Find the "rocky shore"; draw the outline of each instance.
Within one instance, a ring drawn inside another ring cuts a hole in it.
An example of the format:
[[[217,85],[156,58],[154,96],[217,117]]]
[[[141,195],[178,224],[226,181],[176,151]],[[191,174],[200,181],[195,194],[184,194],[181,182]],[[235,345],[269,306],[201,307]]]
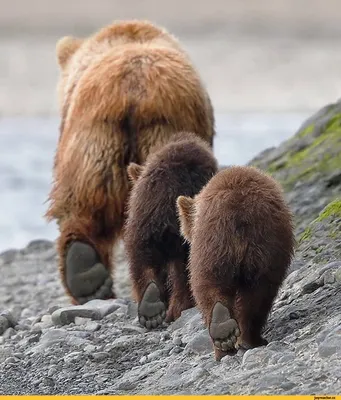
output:
[[[38,239],[21,250],[8,250],[0,255],[0,268],[2,279],[0,293],[0,394],[341,394],[341,118],[341,101],[325,107],[310,118],[292,138],[276,148],[266,150],[249,163],[270,172],[283,184],[288,200],[296,216],[297,249],[294,262],[275,303],[265,331],[265,337],[270,341],[267,346],[223,358],[221,362],[214,361],[210,340],[196,308],[188,310],[174,323],[149,333],[137,323],[137,305],[130,300],[130,285],[122,246],[116,257],[116,289],[120,299],[105,301],[96,300],[81,306],[70,306],[61,286],[57,270],[55,244]]]

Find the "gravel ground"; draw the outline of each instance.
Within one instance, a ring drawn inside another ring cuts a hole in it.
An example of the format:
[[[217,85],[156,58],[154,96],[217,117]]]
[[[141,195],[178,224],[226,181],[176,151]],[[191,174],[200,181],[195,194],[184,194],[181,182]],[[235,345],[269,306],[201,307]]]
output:
[[[148,332],[137,323],[137,306],[130,298],[130,287],[123,247],[117,252],[116,284],[119,299],[106,301],[93,301],[81,306],[70,306],[61,287],[57,271],[55,244],[47,241],[34,241],[22,250],[9,250],[0,255],[0,266],[4,283],[0,288],[0,371],[0,394],[316,394],[341,394],[341,202],[339,198],[341,179],[330,170],[340,163],[341,127],[340,102],[326,107],[306,122],[295,136],[278,147],[264,152],[250,163],[271,171],[284,185],[289,201],[296,213],[298,245],[294,262],[275,303],[264,333],[269,342],[267,346],[225,357],[219,362],[215,361],[207,331],[196,308],[186,310],[178,320],[155,331]],[[312,168],[302,175],[302,168],[309,164]],[[295,183],[288,179],[288,173],[296,179]],[[315,202],[322,196],[321,203]],[[325,163],[316,163],[317,159]]]

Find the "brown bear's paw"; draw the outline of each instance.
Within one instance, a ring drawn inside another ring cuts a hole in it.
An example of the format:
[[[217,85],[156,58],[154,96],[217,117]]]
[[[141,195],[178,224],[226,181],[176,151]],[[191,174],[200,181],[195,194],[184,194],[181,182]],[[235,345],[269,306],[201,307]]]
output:
[[[141,300],[138,307],[138,315],[140,324],[148,329],[156,328],[162,325],[166,315],[166,308],[165,304],[161,301],[161,295],[160,291],[155,282],[150,282],[147,287]]]
[[[237,344],[237,348],[243,351],[246,351],[253,348],[262,346],[266,346],[268,343],[268,341],[262,337],[260,336],[257,338],[252,340],[246,340],[242,338],[239,339]]]
[[[240,331],[236,320],[232,319],[230,315],[229,310],[221,302],[217,302],[214,307],[212,311],[211,320],[209,327],[209,333],[214,344],[216,360],[219,361],[223,356],[228,355],[232,355],[237,352],[236,345],[238,336],[240,336]]]
[[[115,297],[112,288],[113,282],[108,270],[100,263],[100,259],[94,248],[85,243],[74,241],[67,250],[65,266],[66,283],[70,292],[77,304],[83,304],[94,299],[107,299]]]

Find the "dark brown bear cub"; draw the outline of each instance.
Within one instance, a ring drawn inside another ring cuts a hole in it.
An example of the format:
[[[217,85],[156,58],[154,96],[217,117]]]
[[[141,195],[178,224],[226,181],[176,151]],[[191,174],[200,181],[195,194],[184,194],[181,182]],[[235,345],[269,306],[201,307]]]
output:
[[[218,166],[212,152],[207,143],[190,133],[181,133],[175,137],[167,144],[152,152],[143,166],[132,163],[128,168],[128,174],[133,184],[128,204],[127,220],[124,231],[125,246],[129,262],[135,300],[138,302],[138,311],[140,323],[148,328],[155,328],[162,324],[165,319],[170,322],[178,318],[183,310],[193,307],[194,303],[190,292],[187,266],[189,251],[189,246],[181,235],[176,206],[177,199],[180,195],[195,196],[217,171]]]
[[[216,359],[220,360],[226,354],[234,354],[239,346],[246,349],[268,344],[262,336],[262,331],[275,298],[282,283],[292,259],[295,243],[291,213],[283,197],[282,190],[278,183],[268,175],[253,167],[240,166],[225,169],[217,173],[194,199],[182,196],[178,198],[177,202],[182,234],[190,244],[190,260],[189,264],[190,282],[194,298],[202,313],[214,346]]]

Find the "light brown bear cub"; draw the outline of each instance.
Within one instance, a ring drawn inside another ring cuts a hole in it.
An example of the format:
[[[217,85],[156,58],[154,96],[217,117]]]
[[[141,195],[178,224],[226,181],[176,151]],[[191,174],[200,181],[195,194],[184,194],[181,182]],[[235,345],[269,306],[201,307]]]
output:
[[[145,21],[117,21],[85,39],[66,37],[57,43],[57,57],[61,72],[58,89],[61,118],[60,135],[54,165],[54,181],[49,196],[50,204],[46,215],[49,220],[55,219],[59,226],[60,234],[58,241],[59,265],[63,285],[74,303],[82,304],[94,298],[104,299],[116,296],[112,289],[113,249],[121,235],[124,222],[125,208],[130,188],[127,169],[130,162],[143,163],[154,145],[165,143],[174,134],[182,130],[192,131],[212,146],[214,133],[214,117],[211,102],[198,73],[176,39],[165,30]]]
[[[202,313],[214,346],[216,359],[220,360],[226,354],[234,355],[239,346],[246,349],[268,344],[262,336],[262,331],[276,295],[290,265],[294,251],[295,241],[294,237],[292,215],[284,199],[281,187],[273,178],[253,167],[236,166],[222,170],[215,175],[195,198],[181,196],[176,200],[181,223],[181,232],[190,243],[190,260],[189,264],[190,282],[194,298]]]
[[[194,306],[188,281],[187,265],[189,252],[189,246],[181,235],[176,206],[177,199],[180,195],[195,196],[217,171],[217,163],[208,144],[191,133],[181,133],[177,136],[172,138],[170,143],[151,153],[142,167],[131,163],[127,171],[134,182],[128,204],[128,214],[124,232],[125,247],[129,261],[135,299],[138,303],[139,322],[148,328],[155,328],[162,324],[165,318],[168,323],[178,318],[183,310]]]

